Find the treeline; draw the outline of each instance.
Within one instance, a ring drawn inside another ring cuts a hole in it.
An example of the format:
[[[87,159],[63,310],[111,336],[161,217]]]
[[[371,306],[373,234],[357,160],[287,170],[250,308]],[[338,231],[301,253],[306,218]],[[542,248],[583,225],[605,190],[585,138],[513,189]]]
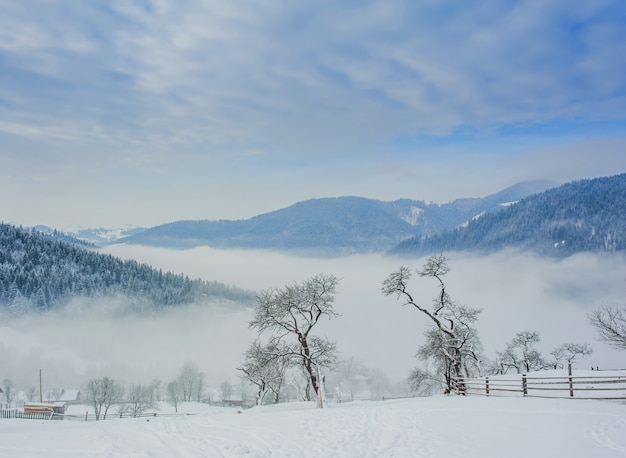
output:
[[[441,252],[464,251],[492,252],[508,247],[519,248],[550,256],[565,257],[582,251],[611,252],[626,250],[626,173],[612,177],[577,181],[526,198],[497,212],[483,215],[468,222],[465,226],[441,232],[428,237],[414,237],[403,242],[390,251],[395,254],[405,254],[420,255]]]
[[[101,297],[121,295],[136,303],[141,303],[157,308],[215,298],[239,302],[253,302],[255,293],[214,281],[209,282],[155,269],[146,264],[142,264],[132,260],[124,261],[111,255],[101,254],[94,251],[37,231],[0,223],[0,307],[15,313],[21,313],[32,310],[46,310],[60,305],[73,297]]]

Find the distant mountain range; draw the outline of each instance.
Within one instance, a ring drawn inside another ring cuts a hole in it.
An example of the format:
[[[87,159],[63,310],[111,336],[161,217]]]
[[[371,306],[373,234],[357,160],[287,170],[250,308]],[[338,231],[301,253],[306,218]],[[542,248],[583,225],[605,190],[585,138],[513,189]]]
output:
[[[119,239],[116,243],[124,243],[173,248],[187,248],[204,245],[218,248],[273,249],[322,256],[387,251],[408,238],[429,236],[464,224],[480,215],[495,212],[512,203],[529,195],[550,188],[554,183],[543,181],[534,181],[516,185],[484,198],[466,198],[443,204],[435,204],[406,199],[388,202],[358,197],[343,197],[314,199],[300,202],[288,207],[245,220],[193,221],[178,221],[137,232],[133,235]]]
[[[625,249],[626,215],[626,173],[610,177],[578,181],[562,185],[545,181],[524,182],[483,198],[460,198],[444,205],[406,199],[388,202],[358,197],[343,197],[306,200],[285,208],[244,220],[215,220],[179,221],[150,228],[129,228],[121,230],[99,229],[85,229],[70,235],[98,246],[121,243],[181,249],[199,246],[209,246],[222,249],[271,249],[312,256],[338,256],[358,253],[381,252],[412,256],[455,250],[489,252],[509,247],[535,251],[540,254],[561,257],[583,251],[620,251]]]

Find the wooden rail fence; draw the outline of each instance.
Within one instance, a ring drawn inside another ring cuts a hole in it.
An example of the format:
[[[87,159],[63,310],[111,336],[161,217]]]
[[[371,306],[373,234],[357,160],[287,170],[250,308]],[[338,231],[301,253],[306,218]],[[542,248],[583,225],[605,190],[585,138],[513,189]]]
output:
[[[507,375],[464,379],[465,393],[469,395],[500,396],[516,396],[550,398],[565,398],[611,400],[626,400],[626,370],[620,374],[614,373],[607,375],[541,375],[540,373]]]

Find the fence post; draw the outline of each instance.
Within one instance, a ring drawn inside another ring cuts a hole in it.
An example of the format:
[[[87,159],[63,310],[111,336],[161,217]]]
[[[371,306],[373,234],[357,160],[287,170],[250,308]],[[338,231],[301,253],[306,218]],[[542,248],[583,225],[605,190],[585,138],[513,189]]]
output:
[[[573,386],[572,369],[571,362],[568,362],[568,369],[569,383],[570,397],[574,397]]]
[[[485,377],[486,396],[489,396],[489,376]]]
[[[526,374],[522,374],[522,386],[523,396],[527,396],[528,392],[527,387],[527,383]]]
[[[88,421],[88,411],[86,411],[85,417],[85,421]]]

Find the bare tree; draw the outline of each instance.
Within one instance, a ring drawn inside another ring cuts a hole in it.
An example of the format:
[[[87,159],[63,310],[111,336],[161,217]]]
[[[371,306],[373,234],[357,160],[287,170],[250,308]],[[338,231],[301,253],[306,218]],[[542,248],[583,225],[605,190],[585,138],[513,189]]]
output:
[[[99,379],[93,379],[88,382],[87,389],[87,399],[91,402],[95,412],[96,420],[99,420],[103,412],[103,419],[106,419],[106,416],[110,407],[119,402],[123,394],[123,388],[114,381],[108,377],[106,377]]]
[[[146,386],[138,384],[134,384],[130,386],[124,407],[122,410],[129,413],[131,416],[135,417],[143,413],[147,410],[156,408],[156,403],[154,399],[151,386]]]
[[[56,388],[49,391],[48,390],[47,397],[49,398],[48,401],[59,401],[64,392],[64,390],[59,388]]]
[[[219,395],[223,404],[227,401],[231,400],[234,389],[231,383],[227,381],[225,381],[220,384],[219,391]]]
[[[151,395],[152,401],[156,403],[162,401],[163,395],[162,381],[159,379],[153,379],[150,385]]]
[[[480,340],[474,325],[481,310],[459,305],[450,298],[442,277],[450,271],[445,255],[434,255],[428,258],[422,269],[417,271],[420,277],[434,278],[439,284],[439,293],[430,308],[417,303],[408,289],[408,283],[412,276],[411,270],[406,267],[401,267],[383,282],[382,291],[386,296],[393,295],[405,301],[403,305],[411,305],[428,317],[435,329],[426,334],[427,342],[419,353],[421,357],[435,361],[438,375],[443,376],[448,389],[463,393],[465,392],[464,378],[471,367],[478,367],[479,353],[481,349]]]
[[[287,369],[291,364],[290,357],[287,356],[290,350],[286,344],[274,341],[264,345],[259,341],[255,339],[244,354],[244,362],[238,369],[248,381],[257,387],[257,391],[255,401],[256,405],[262,404],[268,391],[274,394],[274,403],[279,403],[281,392],[285,380]]]
[[[175,411],[178,412],[178,407],[181,401],[182,397],[182,390],[178,379],[167,384],[166,390],[167,394],[167,399],[170,404],[175,407]]]
[[[190,361],[184,362],[184,364],[179,375],[179,385],[182,391],[182,401],[186,402],[190,402],[194,396],[195,392],[194,388],[197,384],[200,372],[196,364]]]
[[[563,367],[560,361],[565,361],[569,366],[579,357],[583,357],[591,355],[593,351],[592,347],[586,343],[582,344],[570,343],[566,343],[554,349],[551,353],[554,359],[553,365],[555,369],[558,367]]]
[[[545,369],[548,364],[537,349],[535,347],[541,340],[540,334],[535,331],[522,331],[515,336],[511,343],[512,348],[519,350],[519,353],[521,365],[524,371],[529,372],[529,371]]]
[[[252,328],[257,329],[260,334],[266,332],[271,333],[270,341],[278,348],[285,350],[285,354],[274,356],[287,358],[302,367],[307,375],[310,385],[316,394],[319,390],[318,367],[332,367],[336,362],[336,344],[323,337],[313,335],[312,331],[322,318],[332,319],[338,315],[333,306],[338,280],[335,276],[320,274],[300,284],[294,284],[281,289],[272,289],[264,291],[258,296],[258,305],[253,320],[248,324]],[[282,343],[286,346],[278,345]]]
[[[196,381],[196,385],[195,389],[196,393],[196,399],[197,403],[202,401],[204,396],[205,374],[204,372],[198,372]]]
[[[8,408],[10,408],[12,404],[16,397],[15,389],[15,385],[13,381],[9,378],[5,378],[2,382],[2,390],[0,390],[4,398]]]
[[[381,400],[385,395],[389,396],[389,392],[391,388],[391,384],[389,379],[386,373],[379,369],[375,368],[369,369],[367,371],[368,386],[370,390],[370,398],[373,400]]]
[[[497,366],[492,365],[492,374],[497,367],[497,373],[505,373],[511,369],[515,369],[517,373],[527,372],[544,369],[550,365],[535,347],[541,340],[539,332],[526,330],[518,332],[503,352],[498,352],[496,358]]]
[[[32,402],[36,398],[38,391],[34,386],[32,386],[28,388],[27,393],[27,398],[29,402]]]
[[[485,370],[487,374],[492,375],[501,375],[507,373],[511,367],[509,363],[512,359],[508,353],[507,355],[506,350],[502,352],[496,352],[496,358],[492,361],[487,361],[487,366]]]
[[[413,393],[422,396],[430,395],[442,388],[442,381],[440,377],[431,373],[428,371],[421,368],[414,368],[411,372],[408,378],[409,385]]]
[[[610,305],[604,305],[593,311],[589,315],[589,319],[591,323],[598,331],[600,340],[605,342],[617,350],[626,350],[626,306]]]

